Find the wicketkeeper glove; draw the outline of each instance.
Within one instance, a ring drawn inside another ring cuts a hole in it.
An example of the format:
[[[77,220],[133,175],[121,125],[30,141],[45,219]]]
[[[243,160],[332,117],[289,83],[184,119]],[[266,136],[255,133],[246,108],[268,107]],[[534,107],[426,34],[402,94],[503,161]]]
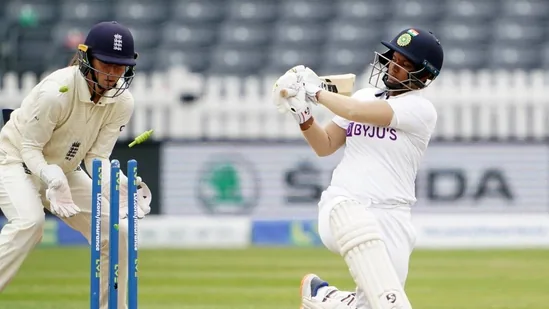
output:
[[[50,203],[50,210],[52,213],[61,217],[73,217],[81,211],[79,207],[74,204],[67,178],[62,170],[58,165],[52,164],[53,165],[48,165],[41,170],[40,175],[41,179],[47,184],[46,197]]]
[[[150,205],[152,197],[152,194],[148,186],[142,181],[141,177],[137,177],[137,181],[136,182],[138,187],[137,194],[137,203],[138,201],[137,215],[138,219],[142,219],[145,215],[149,214],[151,210]],[[119,213],[120,219],[125,219],[128,215],[128,207],[133,207],[133,201],[128,201],[128,187],[127,183],[120,185],[120,208]]]

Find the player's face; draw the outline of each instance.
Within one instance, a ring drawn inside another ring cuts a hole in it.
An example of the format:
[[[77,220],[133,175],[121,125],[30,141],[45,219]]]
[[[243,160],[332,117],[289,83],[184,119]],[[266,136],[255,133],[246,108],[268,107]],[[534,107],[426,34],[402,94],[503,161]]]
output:
[[[397,83],[409,79],[408,73],[414,71],[414,67],[413,63],[409,61],[406,57],[399,53],[395,51],[392,58],[392,62],[389,62],[388,73],[389,73],[388,82],[393,83]]]
[[[106,63],[94,58],[92,61],[92,65],[98,72],[94,73],[96,74],[97,81],[102,88],[106,89],[111,89],[115,87],[118,81],[124,74],[126,70],[126,66]]]

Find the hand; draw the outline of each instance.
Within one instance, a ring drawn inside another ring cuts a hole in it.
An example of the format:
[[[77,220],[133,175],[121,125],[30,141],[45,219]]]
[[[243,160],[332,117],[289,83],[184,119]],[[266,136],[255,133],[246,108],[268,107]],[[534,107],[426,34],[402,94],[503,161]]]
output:
[[[58,185],[49,187],[46,191],[46,197],[50,203],[50,209],[52,213],[61,217],[71,217],[76,215],[81,211],[79,207],[74,204],[68,183],[61,183]]]
[[[82,211],[74,204],[68,183],[68,181],[63,171],[58,165],[51,164],[44,167],[40,172],[40,178],[47,184],[46,197],[50,203],[50,210],[52,213],[61,217],[71,217]]]
[[[287,72],[295,73],[299,76],[301,80],[305,85],[306,93],[306,97],[307,101],[314,104],[318,104],[318,101],[316,97],[317,92],[323,89],[324,85],[323,81],[320,78],[313,70],[309,68],[302,65],[299,65],[294,67],[287,71]]]
[[[272,95],[273,102],[277,107],[280,113],[290,111],[298,123],[301,124],[311,118],[311,104],[307,101],[305,96],[306,94],[305,89],[302,82],[300,81],[301,77],[293,72],[289,71],[278,79],[275,84]]]
[[[152,194],[146,183],[142,182],[141,177],[137,177],[137,185],[139,189],[137,191],[138,206],[137,211],[137,215],[138,219],[142,219],[145,215],[149,214],[151,210],[150,206]],[[128,202],[128,188],[127,184],[120,186],[121,206],[119,212],[120,219],[125,219],[128,215],[128,207],[133,207],[133,203]]]

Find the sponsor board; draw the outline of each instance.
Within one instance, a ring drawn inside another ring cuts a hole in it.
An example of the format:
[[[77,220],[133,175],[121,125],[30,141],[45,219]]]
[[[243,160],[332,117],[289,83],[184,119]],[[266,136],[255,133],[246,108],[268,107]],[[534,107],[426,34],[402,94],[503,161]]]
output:
[[[284,144],[217,144],[166,144],[162,158],[162,196],[163,214],[176,215],[210,215],[214,216],[235,215],[250,216],[257,219],[311,219],[316,217],[318,201],[323,190],[329,185],[332,172],[341,158],[343,151],[339,151],[331,156],[320,158],[315,155],[308,145],[300,143]],[[549,148],[544,145],[472,144],[432,144],[427,151],[416,180],[416,194],[418,201],[414,206],[414,212],[428,213],[511,212],[549,212]]]
[[[504,248],[509,249],[532,248],[549,248],[549,215],[537,215],[529,214],[523,215],[505,214],[419,214],[414,216],[412,221],[417,233],[416,248],[421,249],[489,249]],[[254,220],[252,224],[252,246],[323,246],[316,228],[316,222],[312,220]]]

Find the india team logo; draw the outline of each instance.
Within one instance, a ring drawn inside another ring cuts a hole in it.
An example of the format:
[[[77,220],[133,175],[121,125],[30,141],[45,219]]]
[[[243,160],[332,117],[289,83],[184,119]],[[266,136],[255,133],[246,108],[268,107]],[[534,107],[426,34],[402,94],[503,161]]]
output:
[[[397,43],[398,45],[403,47],[409,45],[412,39],[412,36],[408,33],[404,33],[397,39]]]

